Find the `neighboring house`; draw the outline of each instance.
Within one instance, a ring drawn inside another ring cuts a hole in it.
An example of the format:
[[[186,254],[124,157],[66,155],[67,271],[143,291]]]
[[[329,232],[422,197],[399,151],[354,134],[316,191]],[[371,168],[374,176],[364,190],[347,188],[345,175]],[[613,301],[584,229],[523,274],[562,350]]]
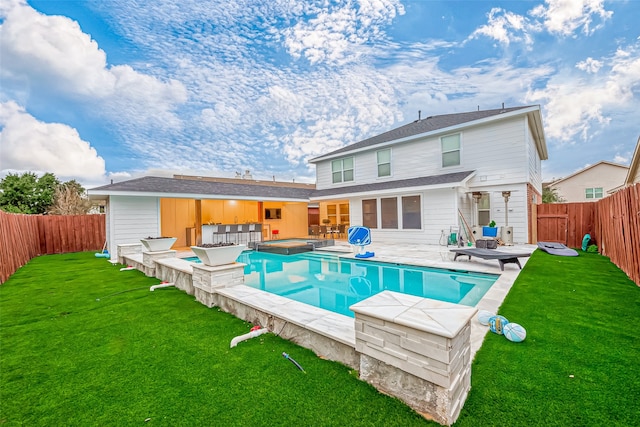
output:
[[[554,181],[549,184],[547,188],[555,189],[558,195],[565,203],[578,202],[590,202],[597,201],[609,195],[611,191],[621,186],[625,179],[629,168],[626,166],[606,161],[601,161],[597,163],[580,170],[566,177]]]
[[[106,199],[106,230],[108,246],[113,258],[118,244],[135,243],[148,236],[169,236],[178,238],[174,246],[179,247],[193,245],[201,241],[201,224],[230,224],[261,223],[264,227],[264,236],[268,239],[272,231],[278,230],[280,237],[307,236],[309,196],[316,186],[309,184],[286,183],[254,180],[178,176],[173,178],[145,177],[103,186],[88,190],[92,199]]]
[[[640,138],[639,136],[634,152],[628,171],[625,181],[625,186],[630,186],[640,182]]]
[[[503,226],[515,243],[531,242],[535,239],[531,205],[542,202],[541,161],[548,157],[539,106],[525,106],[427,117],[310,160],[316,167],[316,189],[311,200],[320,204],[320,217],[329,216],[338,223],[348,221],[350,225],[363,225],[372,228],[372,240],[430,244],[443,244],[443,234],[457,229],[465,236],[465,224],[470,227],[486,225],[492,220]]]

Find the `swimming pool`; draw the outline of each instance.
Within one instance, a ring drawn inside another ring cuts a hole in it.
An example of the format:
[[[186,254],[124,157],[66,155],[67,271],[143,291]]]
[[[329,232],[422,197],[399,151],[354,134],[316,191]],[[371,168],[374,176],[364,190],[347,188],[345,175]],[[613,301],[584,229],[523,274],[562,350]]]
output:
[[[384,290],[388,290],[470,306],[475,306],[497,279],[498,275],[377,262],[345,258],[332,254],[321,252],[308,252],[292,255],[284,255],[262,252],[244,251],[236,261],[245,263],[245,285],[348,316],[355,316],[348,307]]]

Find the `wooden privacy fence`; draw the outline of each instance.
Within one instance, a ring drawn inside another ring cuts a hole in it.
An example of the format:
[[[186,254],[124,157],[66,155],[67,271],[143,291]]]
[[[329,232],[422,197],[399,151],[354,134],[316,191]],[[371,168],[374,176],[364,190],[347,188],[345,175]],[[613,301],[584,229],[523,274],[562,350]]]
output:
[[[537,241],[559,242],[574,248],[581,247],[584,235],[589,234],[595,240],[601,254],[607,256],[637,284],[640,285],[640,183],[619,191],[597,202],[583,203],[573,203],[543,204],[537,205]]]
[[[4,283],[15,271],[33,258],[40,255],[61,253],[102,250],[106,235],[104,215],[71,215],[67,216],[10,214],[0,211],[0,283]]]
[[[597,203],[589,202],[584,203],[573,203],[541,204],[537,206],[537,241],[562,243],[569,247],[575,248],[581,246],[585,234],[595,235],[595,215],[597,208]]]
[[[595,232],[600,251],[604,255],[609,257],[611,261],[627,274],[640,287],[640,183],[636,183],[633,187],[629,187],[603,199],[597,203]]]

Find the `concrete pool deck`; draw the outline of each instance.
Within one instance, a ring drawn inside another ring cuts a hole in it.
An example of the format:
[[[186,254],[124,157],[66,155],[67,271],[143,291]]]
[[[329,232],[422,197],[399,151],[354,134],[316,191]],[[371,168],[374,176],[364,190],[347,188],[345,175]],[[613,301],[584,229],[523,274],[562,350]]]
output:
[[[367,260],[484,273],[500,275],[497,280],[476,306],[477,310],[485,310],[496,313],[521,270],[514,264],[508,264],[502,272],[497,260],[483,260],[479,258],[466,259],[466,257],[453,261],[454,253],[449,250],[455,246],[418,245],[412,244],[373,243],[366,247],[367,251],[374,252],[375,256]],[[347,345],[355,345],[355,331],[353,318],[328,311],[243,285],[220,289],[219,293],[234,300],[239,301],[255,309],[268,311],[293,324],[303,327]],[[480,324],[475,317],[471,323],[471,355],[472,359],[480,347],[489,328]],[[345,242],[337,241],[335,245],[316,249],[317,252],[340,253],[341,256],[354,258],[353,248]],[[531,253],[536,249],[536,245],[516,245],[512,246],[503,246],[498,249],[503,252],[524,253]],[[188,249],[178,251],[178,257],[194,256],[192,252]],[[520,258],[520,262],[524,266],[529,258]]]

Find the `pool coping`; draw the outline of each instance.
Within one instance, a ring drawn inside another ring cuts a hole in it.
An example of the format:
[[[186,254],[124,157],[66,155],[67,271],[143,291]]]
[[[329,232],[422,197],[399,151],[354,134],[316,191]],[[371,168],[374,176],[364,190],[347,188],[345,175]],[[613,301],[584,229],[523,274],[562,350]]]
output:
[[[374,250],[376,255],[372,258],[357,260],[365,262],[370,261],[420,266],[498,275],[498,279],[475,306],[479,310],[485,310],[496,314],[499,308],[521,270],[514,264],[508,264],[502,272],[497,261],[476,259],[453,261],[454,254],[449,250],[454,248],[429,245],[386,244],[370,245],[368,250]],[[346,345],[355,346],[355,318],[336,313],[244,285],[216,290],[223,296],[258,310],[272,314],[286,321],[324,336]],[[471,323],[471,358],[478,351],[489,329],[474,318]],[[354,250],[349,245],[338,245],[315,249],[319,252],[329,252],[345,258],[355,258]],[[534,245],[520,245],[516,246],[501,247],[499,250],[513,253],[525,251],[532,252],[536,249]],[[522,258],[521,262],[523,269],[529,258]],[[191,252],[179,252],[178,256],[183,257]],[[159,260],[161,264],[167,260]]]

